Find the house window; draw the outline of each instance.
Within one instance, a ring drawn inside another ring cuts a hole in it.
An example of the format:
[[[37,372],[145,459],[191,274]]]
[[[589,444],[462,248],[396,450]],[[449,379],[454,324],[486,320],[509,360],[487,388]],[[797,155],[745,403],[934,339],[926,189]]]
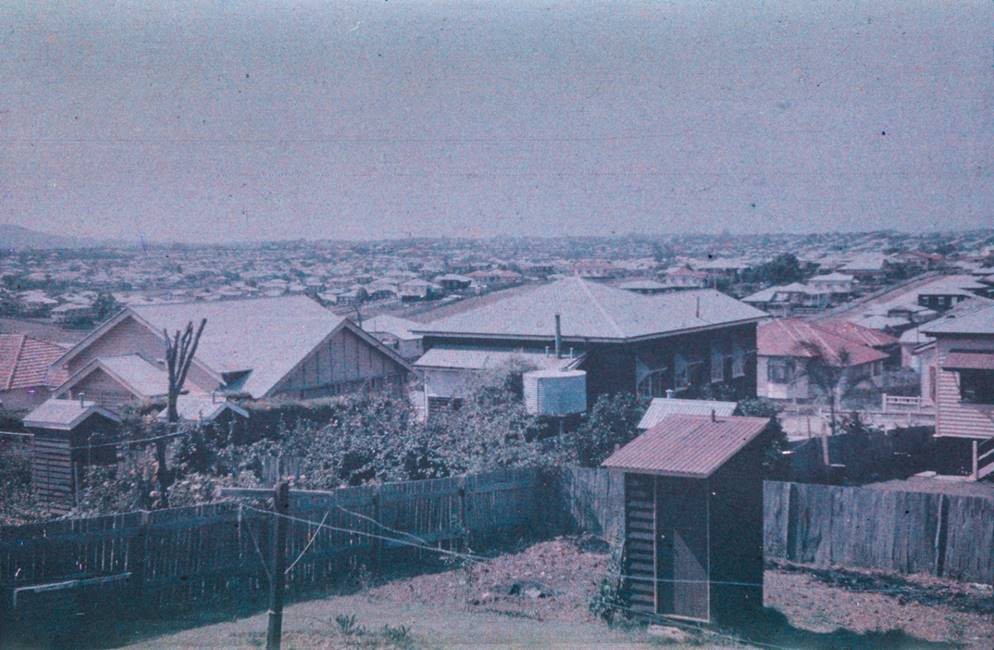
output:
[[[994,370],[963,369],[959,371],[959,381],[961,401],[976,404],[994,404]]]
[[[686,388],[689,384],[688,362],[686,358],[682,353],[677,353],[674,358],[675,372],[675,383],[677,388]]]
[[[733,378],[739,378],[745,376],[745,351],[742,347],[741,344],[737,342],[733,342],[732,355],[732,374]]]
[[[768,359],[767,368],[768,380],[772,383],[785,384],[791,382],[794,376],[795,365],[793,359],[782,357],[772,357]]]
[[[712,382],[724,382],[724,356],[721,347],[716,343],[712,343],[711,348],[710,372]]]

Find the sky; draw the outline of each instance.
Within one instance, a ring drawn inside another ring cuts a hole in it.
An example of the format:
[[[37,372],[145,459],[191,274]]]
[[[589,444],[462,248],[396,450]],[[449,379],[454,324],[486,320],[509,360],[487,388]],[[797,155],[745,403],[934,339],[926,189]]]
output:
[[[412,236],[583,235],[903,229],[920,230],[991,227],[994,220],[994,7],[990,2],[622,2],[256,2],[246,1],[42,3],[10,0],[0,4],[0,221],[67,235],[195,242],[303,238],[374,239]]]

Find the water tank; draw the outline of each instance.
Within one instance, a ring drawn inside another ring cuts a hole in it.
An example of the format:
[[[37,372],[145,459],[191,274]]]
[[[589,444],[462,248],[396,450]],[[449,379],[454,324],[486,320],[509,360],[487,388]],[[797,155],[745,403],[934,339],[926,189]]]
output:
[[[586,408],[586,372],[577,370],[543,370],[523,373],[523,389],[525,406],[529,414],[559,417],[585,412]]]

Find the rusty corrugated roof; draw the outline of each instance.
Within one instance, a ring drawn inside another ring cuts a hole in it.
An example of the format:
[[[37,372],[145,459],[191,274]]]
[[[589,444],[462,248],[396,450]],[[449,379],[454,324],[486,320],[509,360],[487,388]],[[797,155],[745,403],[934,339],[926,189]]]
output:
[[[641,473],[694,478],[707,478],[760,434],[769,423],[769,418],[736,416],[718,417],[691,415],[671,415],[649,430],[611,455],[602,465],[609,468]]]

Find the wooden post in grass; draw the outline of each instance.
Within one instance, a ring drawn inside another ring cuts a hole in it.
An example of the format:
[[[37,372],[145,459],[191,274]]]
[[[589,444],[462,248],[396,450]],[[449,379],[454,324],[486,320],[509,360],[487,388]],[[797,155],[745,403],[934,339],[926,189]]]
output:
[[[283,605],[284,601],[288,520],[286,516],[289,512],[289,484],[285,481],[281,481],[275,486],[273,496],[274,501],[273,506],[274,516],[272,542],[271,573],[267,633],[267,650],[279,650],[281,642]]]

